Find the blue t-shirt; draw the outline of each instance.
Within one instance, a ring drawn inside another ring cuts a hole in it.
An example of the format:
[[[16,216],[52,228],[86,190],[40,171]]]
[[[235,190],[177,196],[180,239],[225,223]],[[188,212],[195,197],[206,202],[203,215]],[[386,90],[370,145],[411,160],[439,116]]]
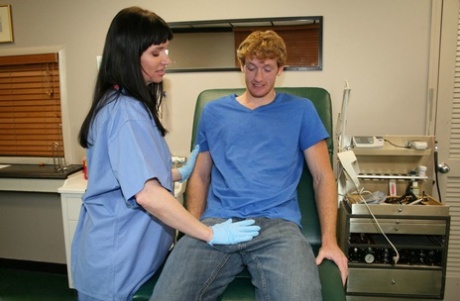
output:
[[[229,218],[234,217],[256,217],[279,218],[294,222],[300,226],[301,217],[297,197],[296,189],[302,173],[304,161],[304,150],[329,136],[312,102],[307,99],[278,92],[274,101],[268,104],[252,110],[240,104],[236,99],[236,95],[226,96],[206,104],[202,113],[198,129],[198,141],[201,152],[209,151],[213,161],[211,179],[206,208],[202,218],[213,217]]]
[[[141,103],[127,96],[123,95],[102,108],[91,125],[89,140],[93,145],[87,149],[88,168],[88,186],[83,198],[83,203],[72,246],[72,270],[75,287],[83,293],[101,300],[125,300],[137,290],[158,268],[163,262],[173,240],[173,230],[152,216],[136,203],[135,195],[142,190],[146,181],[155,177],[167,189],[172,191],[171,156],[168,146],[155,124],[153,119]]]

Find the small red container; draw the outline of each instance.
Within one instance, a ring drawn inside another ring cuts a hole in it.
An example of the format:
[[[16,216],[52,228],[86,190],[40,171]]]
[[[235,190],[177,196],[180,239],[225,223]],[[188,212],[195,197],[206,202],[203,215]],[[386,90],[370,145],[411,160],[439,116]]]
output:
[[[83,174],[85,179],[87,180],[88,178],[88,173],[87,164],[86,157],[84,157],[82,161],[83,165]]]

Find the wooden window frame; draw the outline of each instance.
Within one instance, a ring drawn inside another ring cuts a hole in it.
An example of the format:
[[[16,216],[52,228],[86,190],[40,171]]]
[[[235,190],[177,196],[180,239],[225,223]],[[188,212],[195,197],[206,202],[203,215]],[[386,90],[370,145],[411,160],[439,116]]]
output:
[[[43,157],[64,157],[62,125],[61,99],[59,65],[59,53],[38,54],[9,56],[0,57],[0,156]]]
[[[293,66],[301,66],[314,67],[320,65],[320,44],[316,42],[320,40],[321,32],[321,28],[318,23],[294,26],[278,26],[275,30],[271,27],[265,27],[261,26],[255,27],[234,28],[235,46],[235,54],[238,47],[247,37],[251,32],[258,30],[263,31],[270,30],[274,30],[278,35],[282,37],[286,45],[287,51],[287,57],[286,68]],[[235,55],[235,66],[240,67],[237,57]]]

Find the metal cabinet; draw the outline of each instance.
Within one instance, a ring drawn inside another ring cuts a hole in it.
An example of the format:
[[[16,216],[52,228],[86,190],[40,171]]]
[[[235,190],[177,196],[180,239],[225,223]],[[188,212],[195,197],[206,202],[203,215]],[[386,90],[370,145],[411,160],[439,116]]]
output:
[[[393,205],[376,205],[352,204],[344,201],[340,203],[339,216],[339,243],[349,260],[349,276],[346,289],[348,301],[367,300],[400,300],[429,299],[438,300],[443,298],[444,290],[449,233],[450,219],[448,207],[441,204],[421,206]],[[399,259],[395,260],[398,253]]]
[[[438,300],[443,298],[445,281],[450,222],[449,207],[438,202],[431,197],[434,177],[434,138],[430,136],[382,136],[384,144],[376,148],[358,147],[351,145],[348,153],[338,154],[343,171],[338,178],[338,187],[340,198],[338,225],[339,244],[349,260],[349,276],[346,287],[347,301],[382,300],[394,301],[411,300]],[[424,202],[400,202],[400,196],[406,194],[409,188],[416,181],[420,190],[413,195]],[[385,195],[385,202],[364,202],[364,191],[368,194],[378,191]],[[423,147],[411,147],[413,142],[421,143]],[[398,202],[387,202],[393,196]],[[423,173],[419,172],[423,166]]]

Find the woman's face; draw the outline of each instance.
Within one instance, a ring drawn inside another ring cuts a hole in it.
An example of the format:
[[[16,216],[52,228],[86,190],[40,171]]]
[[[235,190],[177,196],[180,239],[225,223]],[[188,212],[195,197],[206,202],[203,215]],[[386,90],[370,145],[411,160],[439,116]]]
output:
[[[169,59],[167,47],[169,43],[168,42],[157,45],[152,45],[143,52],[140,58],[142,72],[146,85],[153,83],[158,83],[162,82],[165,74],[167,65],[171,63],[171,60]]]

